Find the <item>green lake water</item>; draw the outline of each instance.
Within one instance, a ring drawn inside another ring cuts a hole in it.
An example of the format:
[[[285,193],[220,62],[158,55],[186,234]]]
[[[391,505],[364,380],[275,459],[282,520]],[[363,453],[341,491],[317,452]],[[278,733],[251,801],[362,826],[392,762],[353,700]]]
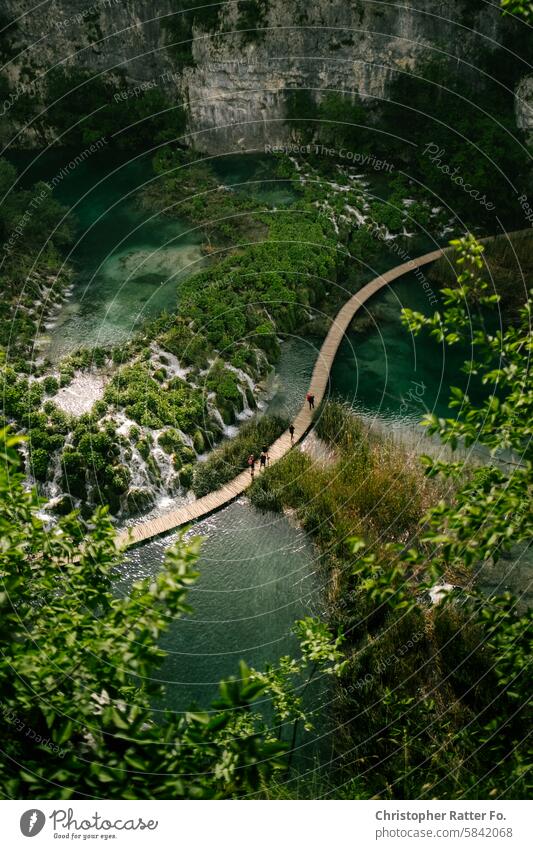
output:
[[[164,643],[169,654],[160,676],[166,683],[170,703],[179,710],[193,703],[205,705],[216,695],[220,678],[235,674],[240,659],[258,667],[295,649],[297,644],[291,630],[294,621],[307,613],[321,610],[314,550],[305,533],[278,514],[258,512],[243,498],[194,526],[193,533],[204,538],[199,565],[201,576],[189,594],[189,601],[195,612],[174,624]],[[161,563],[166,548],[176,537],[172,535],[150,542],[128,553],[125,573],[128,581],[151,574]]]
[[[127,161],[105,151],[89,157],[61,180],[53,195],[70,209],[69,220],[75,222],[77,239],[67,259],[77,270],[72,294],[52,326],[43,328],[41,348],[43,354],[55,361],[79,346],[119,345],[147,320],[176,305],[180,279],[197,270],[202,262],[201,239],[197,231],[178,219],[150,213],[140,208],[138,198],[140,190],[153,177],[149,159],[141,157]],[[52,150],[37,158],[26,153],[11,157],[19,169],[27,168],[22,181],[27,185],[41,179],[52,180],[73,158],[73,154],[63,150]]]
[[[288,522],[283,515],[257,511],[243,498],[196,525],[191,533],[204,537],[199,564],[200,577],[187,598],[195,613],[173,622],[161,644],[168,654],[157,678],[166,688],[165,707],[180,713],[194,705],[208,707],[217,694],[219,679],[238,674],[238,664],[241,659],[259,670],[286,654],[298,656],[298,645],[292,630],[294,622],[303,616],[323,614],[322,593],[315,551],[305,532]],[[305,693],[305,705],[320,732],[303,736],[299,739],[297,762],[301,767],[313,764],[318,750],[327,752],[331,742],[323,713],[329,698],[328,680],[317,678]],[[122,572],[119,589],[126,592],[130,582],[160,570],[166,547],[177,537],[171,535],[152,541],[128,553]],[[255,707],[267,715],[268,709],[259,698]],[[291,728],[283,729],[283,739],[290,740]]]

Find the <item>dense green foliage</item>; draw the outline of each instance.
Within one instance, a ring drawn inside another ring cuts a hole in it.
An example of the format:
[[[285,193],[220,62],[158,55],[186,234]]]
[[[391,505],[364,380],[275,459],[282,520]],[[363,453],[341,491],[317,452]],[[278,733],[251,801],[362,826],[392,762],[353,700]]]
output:
[[[112,350],[77,351],[59,364],[59,379],[39,370],[30,379],[5,370],[6,395],[3,409],[8,420],[31,431],[29,467],[37,481],[46,482],[53,473],[63,492],[83,503],[105,503],[113,513],[129,508],[131,477],[126,469],[138,451],[146,465],[151,485],[161,485],[161,471],[153,454],[153,431],[174,428],[192,439],[195,452],[202,453],[218,440],[221,428],[214,406],[228,425],[246,407],[255,407],[251,382],[264,376],[279,355],[278,333],[292,332],[307,322],[310,308],[320,301],[337,268],[332,221],[326,217],[317,220],[312,197],[301,197],[297,210],[272,216],[266,203],[223,188],[213,170],[205,163],[191,164],[191,156],[168,151],[156,157],[155,197],[148,192],[143,202],[161,201],[198,224],[205,232],[209,245],[211,237],[230,249],[212,249],[216,261],[181,285],[177,312],[155,319],[130,345]],[[56,385],[67,386],[79,370],[96,370],[111,378],[102,401],[96,403],[90,416],[59,421],[51,412]],[[170,451],[177,476],[167,479],[171,492],[190,484],[192,477],[190,451]],[[125,416],[142,429],[137,438],[130,440],[118,435],[116,419]],[[169,353],[177,357],[181,366],[189,368],[185,379],[173,376],[167,367]],[[36,426],[28,417],[30,413],[40,418]],[[58,478],[55,458],[59,459],[62,472]],[[144,503],[148,494],[135,492]],[[60,509],[68,502],[63,499],[56,505]]]
[[[218,798],[258,788],[261,779],[275,768],[284,747],[265,733],[249,705],[266,689],[242,664],[237,679],[222,684],[215,711],[179,716],[152,711],[153,699],[163,695],[155,674],[165,656],[156,643],[174,618],[190,610],[186,603],[187,588],[194,582],[199,543],[178,543],[167,552],[164,568],[155,578],[135,583],[129,596],[119,598],[112,593],[112,577],[121,559],[106,512],[96,513],[84,538],[75,515],[64,517],[52,531],[36,516],[40,504],[33,493],[24,492],[18,468],[15,439],[3,440],[0,470],[2,591],[0,598],[2,612],[0,629],[2,706],[0,713],[4,756],[0,764],[0,783],[3,795],[13,798],[67,798],[87,796],[106,798]]]
[[[472,80],[469,89],[465,88],[465,68],[443,58],[432,59],[418,64],[415,71],[403,71],[393,78],[388,97],[377,105],[379,119],[353,94],[327,93],[318,100],[312,92],[295,90],[287,92],[287,119],[304,143],[313,142],[330,147],[329,157],[345,158],[347,151],[368,155],[406,170],[428,190],[434,205],[444,203],[462,220],[497,230],[495,215],[512,227],[523,227],[523,218],[516,200],[516,187],[525,184],[530,166],[525,134],[516,129],[513,98],[509,95],[528,71],[528,60],[531,56],[531,40],[523,25],[514,29],[512,39],[504,33],[502,44],[495,50],[480,55],[475,62],[482,78]]]
[[[113,580],[123,556],[116,546],[113,529],[104,510],[97,511],[84,531],[74,512],[49,529],[38,516],[41,504],[35,493],[24,490],[17,449],[21,440],[1,431],[0,498],[0,567],[2,579],[0,631],[2,703],[0,713],[3,755],[0,765],[0,789],[5,798],[101,798],[134,799],[157,798],[231,798],[264,790],[273,773],[288,768],[284,753],[294,747],[299,722],[311,727],[302,705],[302,683],[316,674],[338,675],[342,669],[341,641],[324,623],[308,618],[294,625],[302,649],[300,658],[285,658],[261,671],[239,664],[238,677],[220,683],[220,693],[211,709],[179,714],[159,709],[165,694],[157,676],[166,654],[157,644],[176,618],[191,611],[186,602],[187,591],[197,578],[195,566],[199,550],[199,538],[186,543],[181,539],[166,552],[163,568],[156,576],[135,583],[123,598],[113,591]],[[270,705],[271,727],[251,704],[260,696]]]
[[[470,566],[480,559],[498,559],[518,542],[528,542],[533,531],[533,517],[530,510],[531,494],[533,415],[533,384],[531,380],[531,353],[533,349],[531,330],[531,299],[526,301],[517,324],[493,333],[487,332],[483,319],[483,308],[492,308],[500,298],[483,278],[483,247],[472,236],[452,242],[457,252],[458,273],[456,285],[443,290],[444,309],[430,318],[404,309],[404,322],[415,333],[426,327],[440,343],[455,345],[467,330],[472,329],[473,358],[464,367],[467,374],[480,375],[487,392],[483,403],[478,407],[458,388],[453,389],[451,405],[457,412],[456,418],[442,419],[429,413],[424,421],[430,433],[437,433],[442,441],[454,449],[460,441],[467,447],[475,443],[487,446],[493,455],[510,451],[517,462],[510,465],[482,467],[474,472],[465,486],[458,489],[453,509],[437,511],[430,516],[430,525],[438,539],[437,549],[433,556],[433,567],[443,571],[457,562]],[[457,478],[465,471],[465,462],[437,463],[426,457],[427,472]]]
[[[468,96],[462,72],[443,60],[434,60],[418,68],[416,74],[402,74],[395,81],[388,102],[382,105],[383,117],[379,127],[393,130],[396,135],[415,144],[410,161],[414,175],[431,188],[436,200],[444,200],[454,212],[479,226],[480,222],[495,231],[495,214],[513,226],[521,226],[521,218],[512,187],[525,179],[529,169],[529,157],[524,145],[524,135],[516,129],[513,101],[509,94],[523,73],[529,51],[526,43],[522,46],[514,41],[509,45],[503,44],[496,52],[479,58],[477,66],[491,74],[492,79],[483,78],[483,86],[477,81],[475,96]],[[406,142],[399,140],[394,150],[394,140],[380,135],[388,156],[403,156]],[[513,61],[509,61],[508,46],[513,50]],[[516,58],[517,51],[525,60]]]
[[[247,467],[247,458],[252,453],[257,461],[263,446],[269,447],[287,428],[288,422],[283,418],[276,416],[264,416],[255,420],[248,422],[241,427],[236,437],[220,445],[216,450],[211,453],[205,462],[197,464],[193,477],[192,488],[197,496],[202,496],[220,487],[225,483],[231,480]]]
[[[501,0],[501,5],[503,12],[523,17],[527,21],[533,21],[533,3],[529,0]]]
[[[530,229],[498,236],[485,242],[482,256],[484,268],[483,273],[494,292],[499,295],[498,305],[505,323],[510,321],[515,322],[520,321],[520,313],[528,294],[527,289],[528,283],[533,277],[533,241]],[[455,270],[446,253],[431,269],[429,277],[441,286],[455,285]]]
[[[144,203],[149,208],[160,208],[185,218],[200,227],[206,238],[208,251],[216,255],[222,245],[234,246],[237,241],[246,242],[267,230],[264,226],[260,227],[255,217],[249,214],[254,211],[264,209],[265,205],[258,197],[245,195],[223,185],[209,162],[198,158],[195,154],[168,146],[157,152],[153,160],[156,178],[144,193]],[[211,240],[217,242],[213,247]]]
[[[118,372],[111,382],[105,393],[105,400],[119,408],[123,408],[127,416],[139,424],[156,429],[166,426],[175,426],[189,434],[204,423],[206,413],[205,402],[200,391],[191,387],[184,381],[179,378],[164,380],[164,392],[152,369],[141,363],[126,366]]]
[[[0,240],[2,259],[0,267],[0,284],[2,291],[0,306],[0,348],[9,349],[9,359],[18,369],[27,370],[27,355],[39,326],[60,298],[69,275],[65,269],[59,274],[62,263],[61,251],[72,239],[71,225],[63,219],[67,210],[53,198],[47,183],[41,182],[26,190],[16,185],[17,173],[15,166],[0,158],[0,196],[3,200],[0,206]]]
[[[124,76],[119,86],[114,76],[95,74],[79,68],[59,68],[53,69],[47,76],[46,111],[43,120],[54,128],[60,137],[62,145],[83,146],[104,138],[110,143],[126,150],[151,148],[162,141],[179,137],[185,127],[185,114],[180,105],[173,104],[164,93],[164,83],[145,88],[133,86]]]

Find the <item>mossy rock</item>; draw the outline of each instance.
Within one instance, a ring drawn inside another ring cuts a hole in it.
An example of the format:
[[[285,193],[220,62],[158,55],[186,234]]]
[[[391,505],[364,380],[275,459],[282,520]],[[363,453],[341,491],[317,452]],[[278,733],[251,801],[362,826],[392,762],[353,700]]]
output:
[[[216,432],[210,429],[204,431],[204,436],[205,450],[209,451],[213,449],[220,438],[221,431],[218,428]]]
[[[150,478],[155,482],[160,482],[161,478],[161,471],[156,461],[152,455],[147,458],[146,463]]]
[[[250,387],[246,386],[245,392],[247,400],[248,406],[252,409],[256,409],[256,401],[253,393]]]
[[[236,419],[235,411],[233,405],[229,404],[219,404],[219,410],[220,414],[223,420],[226,425],[230,425],[234,423]]]
[[[159,435],[158,439],[158,443],[166,454],[170,455],[174,453],[180,453],[183,446],[183,442],[178,432],[175,428],[168,428]]]
[[[154,502],[154,496],[151,490],[146,488],[132,487],[127,494],[124,501],[124,508],[130,513],[144,512],[152,506]]]
[[[193,439],[194,448],[197,453],[200,454],[204,451],[205,447],[205,442],[204,437],[201,431],[197,430],[194,434]]]
[[[69,494],[64,494],[57,499],[57,501],[49,508],[56,514],[62,516],[67,515],[72,512],[76,509],[75,501]]]
[[[141,456],[145,461],[148,461],[150,454],[150,446],[146,439],[142,439],[137,442],[136,446],[137,450]]]
[[[192,464],[185,464],[181,469],[179,473],[179,480],[180,484],[184,489],[189,490],[191,486],[193,478],[193,468]]]

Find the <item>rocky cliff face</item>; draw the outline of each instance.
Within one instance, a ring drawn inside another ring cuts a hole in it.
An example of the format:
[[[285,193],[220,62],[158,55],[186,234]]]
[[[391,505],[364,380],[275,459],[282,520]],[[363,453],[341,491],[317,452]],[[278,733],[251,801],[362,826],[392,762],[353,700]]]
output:
[[[291,135],[287,123],[287,89],[307,89],[316,101],[329,91],[354,92],[373,109],[389,94],[391,82],[400,72],[411,72],[428,59],[451,57],[464,69],[465,82],[473,87],[483,82],[475,67],[478,54],[496,49],[508,24],[495,7],[472,0],[404,0],[397,4],[366,0],[317,0],[312,4],[297,0],[253,0],[222,3],[213,30],[213,16],[208,27],[198,18],[193,28],[192,65],[176,59],[176,23],[184,19],[175,13],[183,4],[171,0],[92,0],[53,0],[36,8],[30,0],[3,0],[3,17],[13,22],[1,45],[11,86],[23,88],[37,76],[37,92],[48,70],[60,63],[73,64],[98,72],[111,71],[125,84],[153,83],[174,102],[187,101],[191,144],[206,151],[257,148],[286,141]],[[31,130],[24,129],[21,138],[31,141]],[[524,107],[516,111],[522,121]]]
[[[238,25],[238,10],[235,3],[230,5],[222,18],[225,34],[206,39],[197,39],[194,44],[196,67],[185,72],[184,81],[190,109],[190,122],[196,144],[203,148],[260,146],[287,141],[286,89],[306,89],[317,101],[328,92],[339,91],[357,94],[372,108],[388,95],[391,82],[399,72],[413,72],[423,61],[451,53],[460,62],[465,62],[465,76],[475,82],[475,74],[469,64],[477,52],[497,44],[502,21],[496,9],[487,14],[469,12],[473,2],[412,0],[399,4],[337,0],[310,4],[295,0],[270,0],[262,34],[244,47],[242,34],[234,32]]]

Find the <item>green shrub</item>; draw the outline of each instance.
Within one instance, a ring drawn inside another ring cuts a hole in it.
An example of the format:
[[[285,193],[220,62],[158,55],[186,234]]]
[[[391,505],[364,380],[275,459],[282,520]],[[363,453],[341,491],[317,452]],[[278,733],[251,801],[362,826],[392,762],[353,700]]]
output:
[[[179,433],[173,428],[169,428],[161,433],[158,438],[158,443],[167,454],[179,453],[183,446],[183,442]]]
[[[47,376],[43,382],[44,389],[47,395],[55,395],[59,388],[59,384],[56,378],[52,376]]]
[[[220,487],[225,483],[231,480],[247,467],[247,458],[251,453],[258,457],[263,445],[269,446],[287,429],[288,421],[278,416],[265,416],[255,420],[251,420],[242,426],[237,436],[225,442],[211,453],[205,462],[199,463],[195,467],[192,488],[196,495],[200,497]]]
[[[190,489],[193,479],[193,468],[192,464],[186,464],[182,466],[179,472],[179,481],[181,486],[186,490]]]
[[[49,465],[50,457],[49,453],[42,448],[37,448],[31,451],[30,461],[32,472],[36,479],[42,481],[46,480]]]

